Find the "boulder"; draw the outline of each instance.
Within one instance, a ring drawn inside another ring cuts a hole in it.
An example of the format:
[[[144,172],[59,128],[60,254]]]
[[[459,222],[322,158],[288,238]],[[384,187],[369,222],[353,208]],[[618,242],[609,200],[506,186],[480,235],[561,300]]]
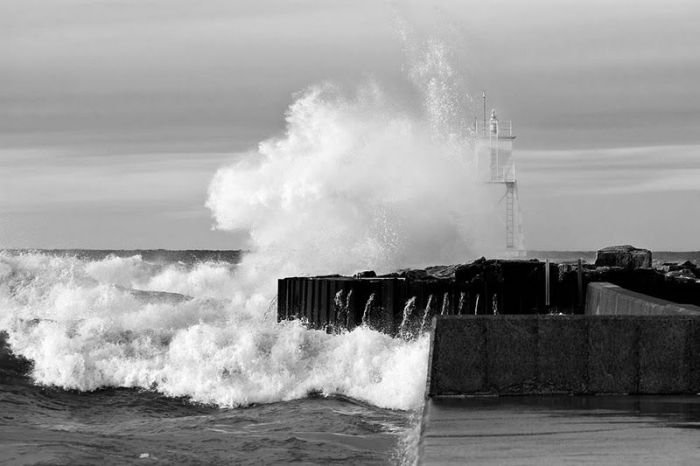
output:
[[[362,271],[354,274],[352,278],[358,279],[369,278],[373,278],[377,277],[376,273],[374,271],[368,270],[370,271]]]
[[[595,263],[596,266],[620,267],[626,269],[651,268],[652,264],[652,254],[650,250],[636,248],[630,245],[623,245],[608,247],[598,250]]]

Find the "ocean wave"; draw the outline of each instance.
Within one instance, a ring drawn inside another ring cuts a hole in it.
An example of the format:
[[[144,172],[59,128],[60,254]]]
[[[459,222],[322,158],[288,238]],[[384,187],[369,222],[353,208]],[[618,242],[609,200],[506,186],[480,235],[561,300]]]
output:
[[[410,343],[363,327],[337,335],[307,328],[299,321],[277,323],[274,313],[265,312],[270,300],[253,299],[236,288],[235,266],[206,262],[190,269],[179,264],[157,265],[145,262],[138,256],[88,261],[73,257],[57,257],[40,253],[12,254],[3,251],[0,256],[0,328],[7,330],[7,343],[16,356],[32,361],[30,375],[36,383],[65,389],[87,391],[108,387],[126,387],[156,390],[168,396],[186,396],[194,401],[229,407],[296,399],[315,393],[345,396],[392,409],[412,409],[421,405],[426,372],[427,336]]]

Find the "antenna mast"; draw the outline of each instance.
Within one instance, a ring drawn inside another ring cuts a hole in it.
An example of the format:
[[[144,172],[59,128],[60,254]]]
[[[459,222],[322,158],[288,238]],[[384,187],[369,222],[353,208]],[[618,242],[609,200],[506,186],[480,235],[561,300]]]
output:
[[[487,122],[487,101],[485,89],[483,92],[482,90],[483,108],[483,125],[482,127],[484,132],[484,136],[486,134]]]

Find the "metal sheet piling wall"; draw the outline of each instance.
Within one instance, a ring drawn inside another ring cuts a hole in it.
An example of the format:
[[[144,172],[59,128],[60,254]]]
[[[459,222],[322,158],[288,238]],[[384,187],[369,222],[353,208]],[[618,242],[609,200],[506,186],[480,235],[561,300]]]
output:
[[[545,276],[550,275],[549,289],[552,302],[557,298],[557,264],[550,264],[551,273],[547,274],[544,263],[528,261],[493,261],[473,264],[456,271],[452,278],[440,278],[428,276],[394,276],[357,278],[337,276],[309,277],[291,277],[278,280],[278,320],[301,319],[313,328],[330,330],[351,329],[361,324],[395,335],[400,330],[413,334],[428,326],[431,318],[436,315],[463,315],[530,314],[545,312],[547,299]]]
[[[332,329],[346,328],[351,329],[362,324],[364,316],[368,326],[394,334],[403,318],[402,314],[407,290],[405,280],[400,278],[358,279],[343,277],[292,277],[278,280],[278,320],[297,318],[306,321],[310,327]]]

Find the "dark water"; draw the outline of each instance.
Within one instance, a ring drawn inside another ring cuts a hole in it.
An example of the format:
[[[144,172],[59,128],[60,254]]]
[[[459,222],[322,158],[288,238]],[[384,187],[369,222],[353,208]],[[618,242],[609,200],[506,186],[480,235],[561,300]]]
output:
[[[357,464],[400,463],[402,452],[398,441],[414,420],[408,412],[381,409],[344,399],[319,397],[229,409],[192,403],[185,399],[167,398],[155,392],[129,389],[105,389],[87,393],[35,386],[28,378],[4,374],[0,379],[0,462],[4,464],[190,464],[265,464],[297,462],[312,464],[352,463]]]

